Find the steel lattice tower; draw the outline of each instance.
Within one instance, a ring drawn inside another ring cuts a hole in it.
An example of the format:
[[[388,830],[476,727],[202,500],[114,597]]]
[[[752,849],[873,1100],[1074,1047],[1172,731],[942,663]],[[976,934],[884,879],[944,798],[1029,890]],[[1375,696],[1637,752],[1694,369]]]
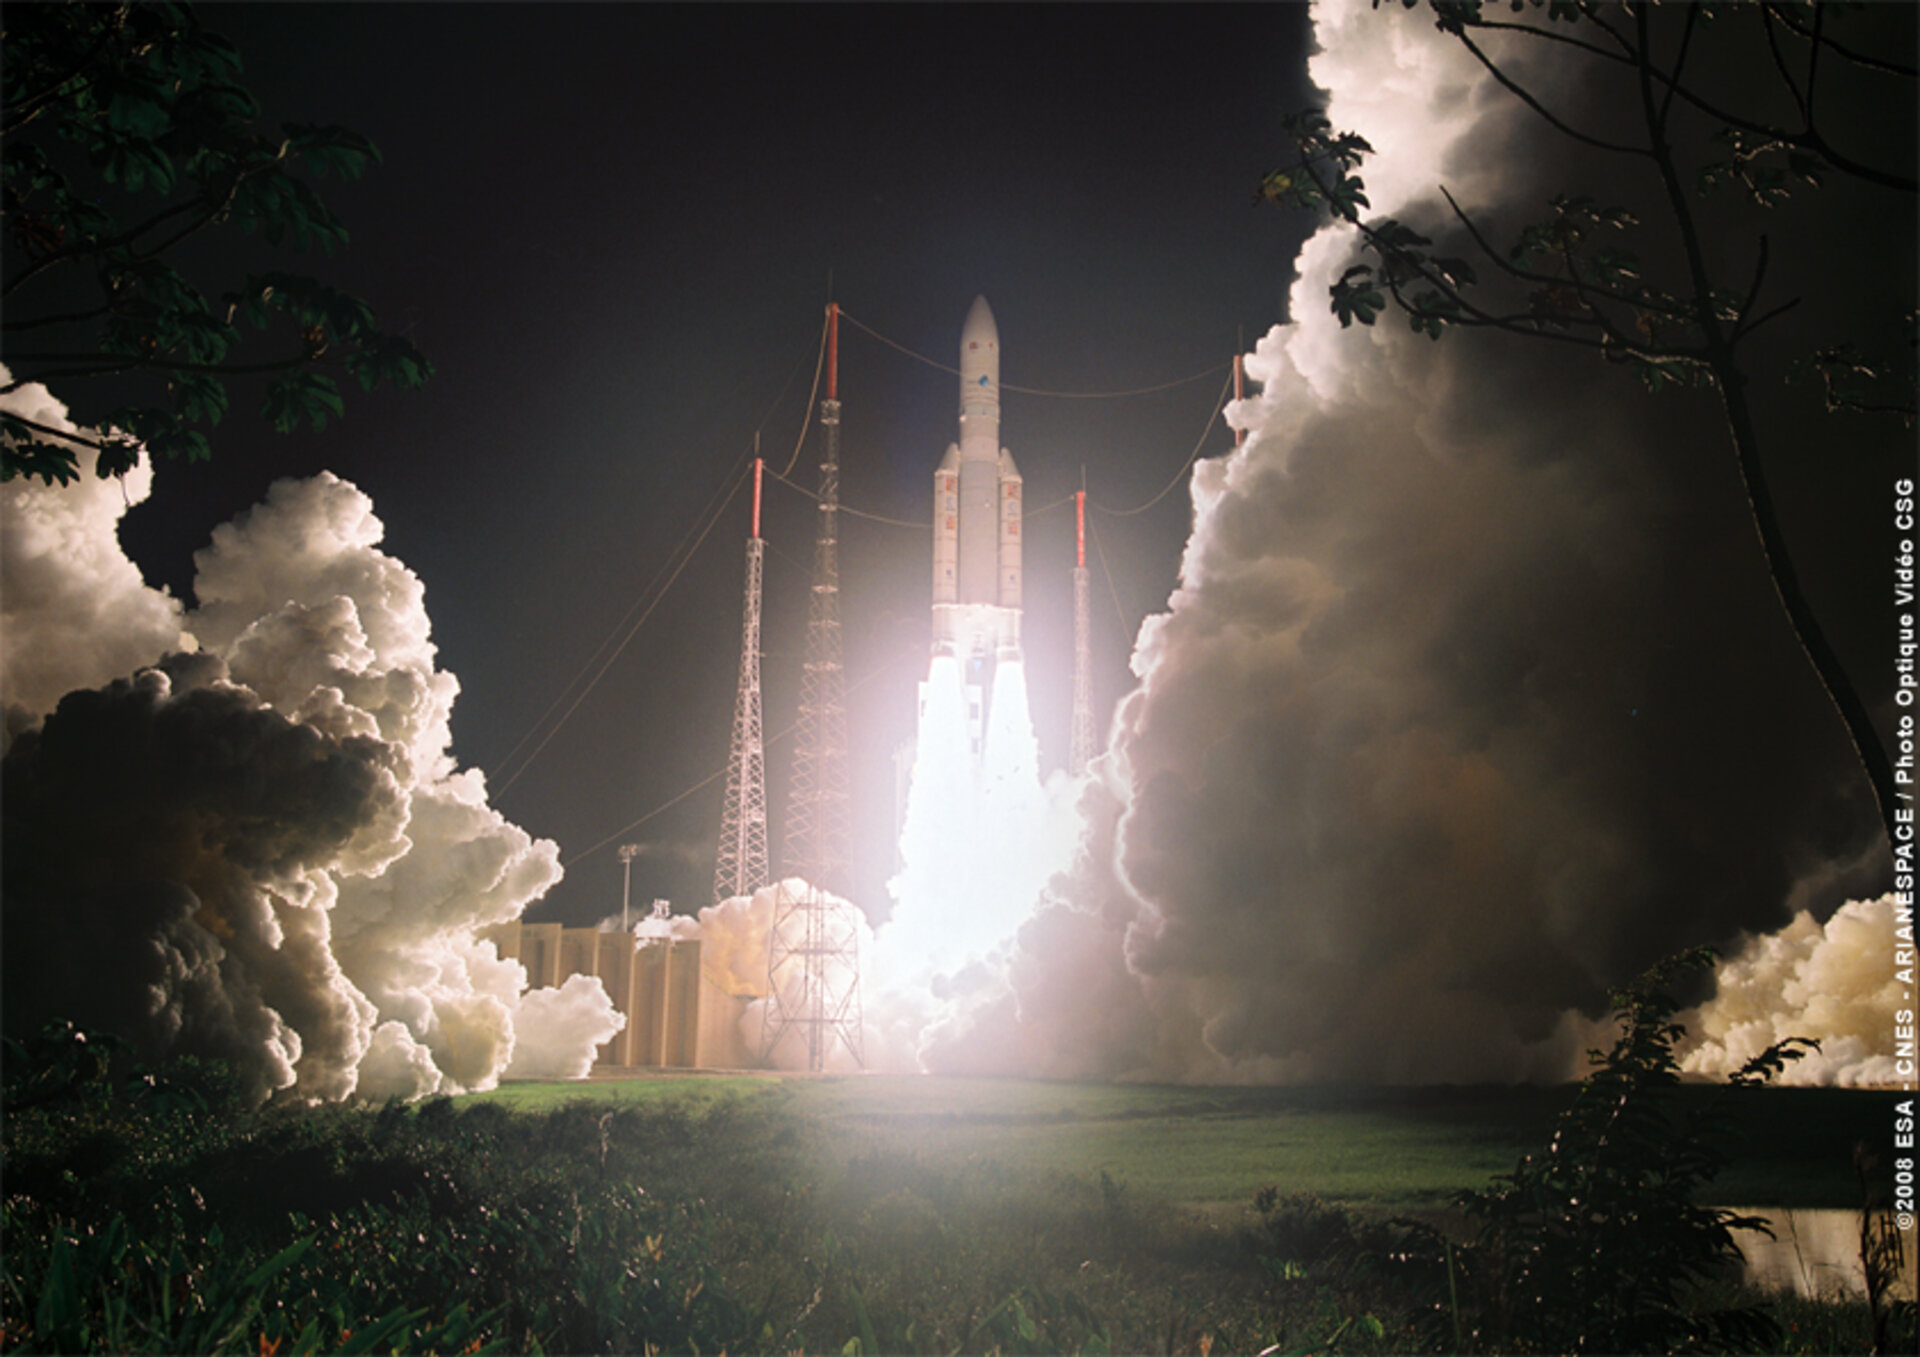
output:
[[[1069,770],[1074,777],[1082,774],[1095,754],[1091,683],[1089,577],[1085,562],[1085,488],[1076,493],[1077,535],[1077,563],[1073,575],[1074,615],[1074,645],[1073,697]]]
[[[822,454],[818,522],[796,745],[785,834],[785,877],[803,879],[807,886],[796,895],[783,886],[777,895],[769,938],[768,1000],[763,1031],[763,1059],[790,1028],[805,1033],[809,1070],[821,1070],[836,1038],[864,1065],[857,921],[852,907],[828,898],[849,896],[847,738],[837,544],[840,403],[837,398],[837,304],[828,304],[828,392],[820,407]]]
[[[769,881],[760,663],[764,542],[759,532],[763,462],[755,459],[752,531],[747,543],[741,655],[727,787],[714,879],[714,902],[754,893]]]
[[[845,896],[850,885],[847,880],[848,800],[846,730],[837,539],[840,404],[837,398],[837,307],[829,306],[828,394],[821,407],[822,454],[817,529],[797,736],[785,833],[785,875],[799,874],[823,888]]]

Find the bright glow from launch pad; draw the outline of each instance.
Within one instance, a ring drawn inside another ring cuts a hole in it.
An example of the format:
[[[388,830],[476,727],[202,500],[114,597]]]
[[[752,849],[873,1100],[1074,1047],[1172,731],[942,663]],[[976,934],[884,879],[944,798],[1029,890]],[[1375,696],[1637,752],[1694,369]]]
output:
[[[1023,663],[1011,659],[995,666],[978,754],[961,661],[944,654],[932,660],[925,689],[919,741],[901,837],[902,870],[891,884],[896,909],[875,942],[876,971],[892,984],[954,974],[972,962],[990,959],[1028,918],[1052,876],[1070,866],[1078,835],[1077,816],[1052,804],[1039,779],[1037,746],[1029,713]]]

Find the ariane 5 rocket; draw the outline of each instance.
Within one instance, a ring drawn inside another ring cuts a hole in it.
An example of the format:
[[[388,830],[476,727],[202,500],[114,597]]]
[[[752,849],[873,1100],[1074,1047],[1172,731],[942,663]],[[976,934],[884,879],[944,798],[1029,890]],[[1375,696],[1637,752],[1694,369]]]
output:
[[[934,476],[934,521],[932,619],[933,654],[949,654],[962,663],[972,682],[989,682],[993,665],[1004,659],[1019,659],[1022,580],[1022,478],[1009,452],[1000,445],[1000,351],[996,323],[984,296],[974,299],[961,332],[959,441],[949,446]]]

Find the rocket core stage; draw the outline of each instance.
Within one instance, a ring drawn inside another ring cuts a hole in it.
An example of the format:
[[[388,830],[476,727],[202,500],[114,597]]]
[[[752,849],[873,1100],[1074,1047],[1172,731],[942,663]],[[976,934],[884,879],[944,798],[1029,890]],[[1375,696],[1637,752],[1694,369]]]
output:
[[[1022,572],[1021,519],[1022,479],[1009,452],[999,445],[1000,399],[1000,356],[995,319],[984,297],[975,298],[961,331],[959,442],[950,446],[935,473],[932,617],[933,651],[967,662],[984,662],[988,668],[1000,658],[1019,658]]]

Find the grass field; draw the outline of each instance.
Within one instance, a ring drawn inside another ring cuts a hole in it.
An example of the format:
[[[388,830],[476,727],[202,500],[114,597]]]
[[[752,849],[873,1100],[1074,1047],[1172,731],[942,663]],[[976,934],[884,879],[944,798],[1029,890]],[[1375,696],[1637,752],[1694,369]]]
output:
[[[1268,1184],[1384,1212],[1436,1209],[1461,1189],[1481,1186],[1541,1144],[1572,1090],[1529,1087],[1351,1088],[1201,1088],[886,1076],[838,1077],[661,1076],[562,1084],[515,1084],[472,1097],[530,1111],[581,1100],[621,1105],[683,1103],[691,1109],[733,1098],[782,1109],[807,1129],[808,1154],[836,1165],[882,1156],[945,1171],[995,1164],[1018,1170],[1097,1176],[1170,1203],[1214,1209],[1242,1206]],[[1713,1193],[1718,1200],[1756,1206],[1853,1207],[1860,1201],[1851,1158],[1855,1142],[1884,1142],[1894,1094],[1846,1090],[1686,1087],[1679,1091],[1689,1106],[1725,1116],[1734,1159]]]
[[[1499,1350],[1506,1323],[1495,1256],[1447,1201],[1541,1148],[1571,1089],[1192,1088],[927,1078],[683,1075],[502,1088],[486,1095],[372,1107],[253,1106],[207,1061],[136,1079],[79,1055],[37,1084],[16,1070],[0,1130],[9,1193],[0,1206],[0,1351],[295,1351],[354,1350],[1189,1354]],[[1853,1205],[1850,1145],[1887,1131],[1886,1095],[1699,1087],[1679,1090],[1682,1109],[1717,1113],[1745,1134],[1732,1170],[1710,1188],[1721,1203]],[[1760,1304],[1777,1316],[1767,1351],[1867,1352],[1873,1315],[1864,1301],[1779,1302],[1715,1272],[1686,1298],[1689,1316]],[[1547,1308],[1584,1324],[1599,1302],[1561,1290]],[[1615,1259],[1639,1258],[1667,1229],[1655,1219]]]

